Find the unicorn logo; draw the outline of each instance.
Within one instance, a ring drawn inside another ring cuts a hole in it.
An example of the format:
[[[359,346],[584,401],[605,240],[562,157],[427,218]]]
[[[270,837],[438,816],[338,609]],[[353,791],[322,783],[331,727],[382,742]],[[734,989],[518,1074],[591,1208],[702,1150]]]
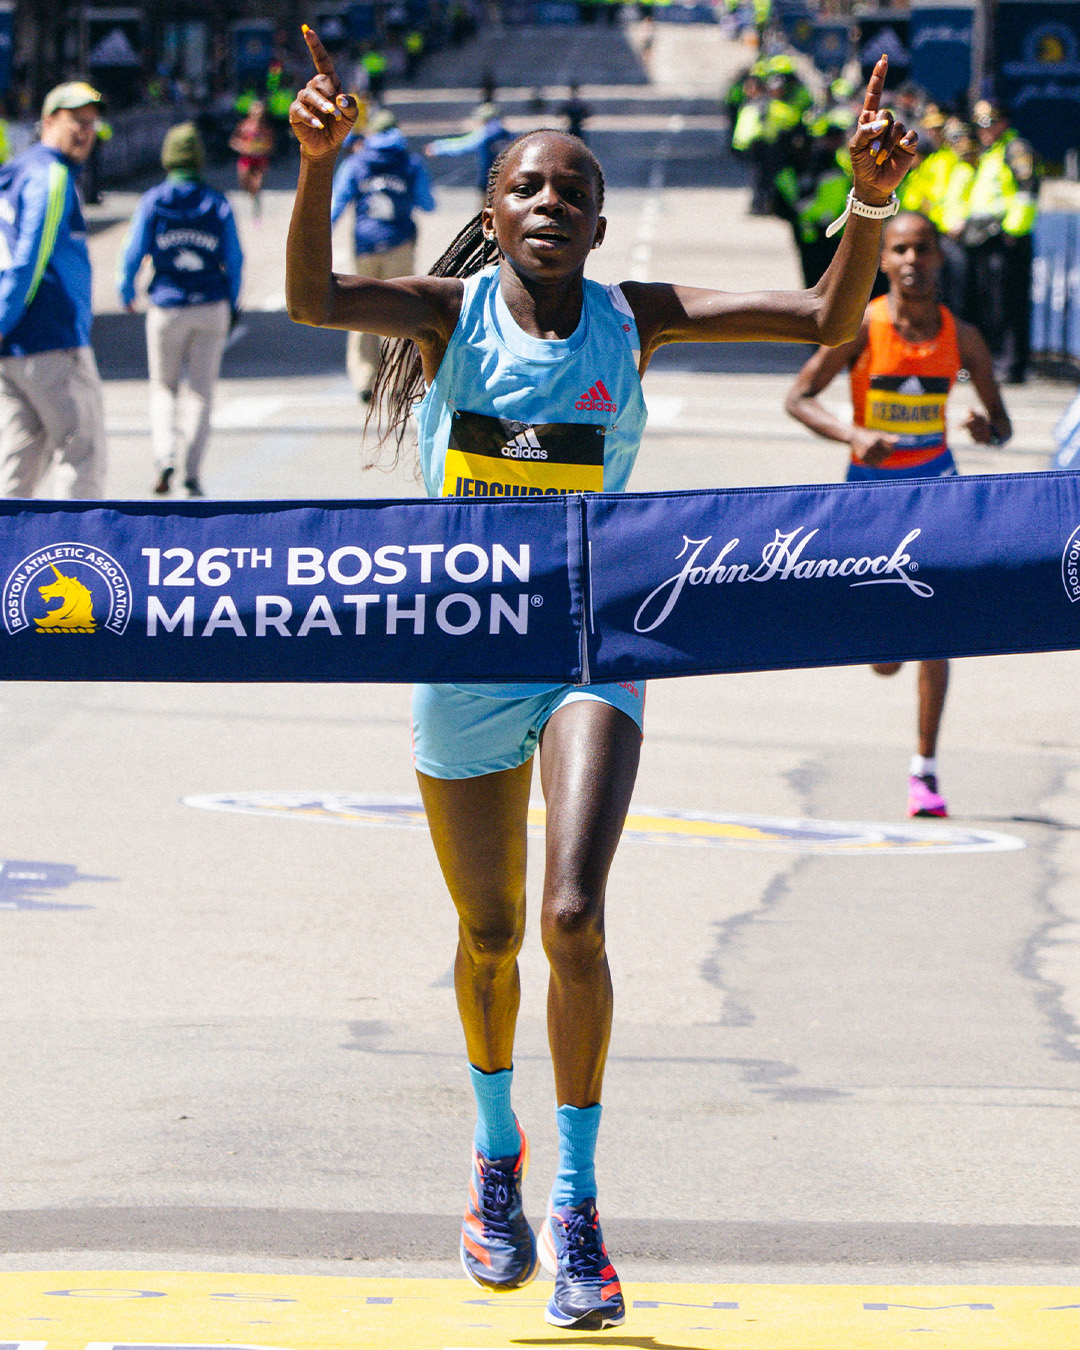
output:
[[[56,601],[60,602],[48,610],[44,616],[33,618],[38,633],[53,632],[67,632],[92,633],[97,631],[93,613],[93,598],[89,589],[75,577],[65,575],[53,564],[49,564],[57,580],[36,588],[45,602]]]

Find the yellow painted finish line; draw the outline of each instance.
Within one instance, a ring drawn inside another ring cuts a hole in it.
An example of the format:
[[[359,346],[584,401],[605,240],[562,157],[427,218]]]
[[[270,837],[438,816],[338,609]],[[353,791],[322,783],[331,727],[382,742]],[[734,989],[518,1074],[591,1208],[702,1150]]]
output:
[[[626,1288],[627,1316],[624,1327],[599,1333],[563,1333],[543,1322],[543,1310],[552,1285],[545,1279],[516,1294],[489,1297],[466,1281],[154,1272],[65,1272],[0,1273],[0,1350],[169,1350],[177,1346],[204,1350],[353,1350],[499,1350],[570,1345],[657,1350],[897,1350],[910,1346],[939,1346],[946,1350],[1076,1350],[1080,1345],[1080,1287],[641,1284]]]

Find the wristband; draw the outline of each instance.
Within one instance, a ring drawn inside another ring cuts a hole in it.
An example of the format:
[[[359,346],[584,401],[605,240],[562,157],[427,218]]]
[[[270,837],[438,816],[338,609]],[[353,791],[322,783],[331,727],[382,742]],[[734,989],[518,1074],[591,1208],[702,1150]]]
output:
[[[897,196],[894,192],[884,205],[874,206],[857,199],[853,189],[849,192],[844,212],[825,231],[826,238],[830,238],[842,229],[848,218],[852,214],[878,220],[884,220],[896,214],[900,206]]]

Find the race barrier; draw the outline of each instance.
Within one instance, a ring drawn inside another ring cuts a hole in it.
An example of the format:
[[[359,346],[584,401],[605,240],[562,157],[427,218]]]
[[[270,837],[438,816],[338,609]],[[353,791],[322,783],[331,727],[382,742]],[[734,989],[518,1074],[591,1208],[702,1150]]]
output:
[[[346,502],[2,503],[0,678],[22,680],[433,682],[533,681],[587,683],[697,674],[1080,648],[1080,477],[1067,472],[914,481],[665,493]]]

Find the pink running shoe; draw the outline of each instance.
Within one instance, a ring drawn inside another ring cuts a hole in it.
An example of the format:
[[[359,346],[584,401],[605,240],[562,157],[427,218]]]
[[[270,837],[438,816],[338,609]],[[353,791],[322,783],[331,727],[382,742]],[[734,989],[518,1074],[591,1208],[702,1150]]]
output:
[[[932,774],[909,776],[909,790],[907,812],[908,817],[948,817],[946,800],[939,794],[936,776]]]

